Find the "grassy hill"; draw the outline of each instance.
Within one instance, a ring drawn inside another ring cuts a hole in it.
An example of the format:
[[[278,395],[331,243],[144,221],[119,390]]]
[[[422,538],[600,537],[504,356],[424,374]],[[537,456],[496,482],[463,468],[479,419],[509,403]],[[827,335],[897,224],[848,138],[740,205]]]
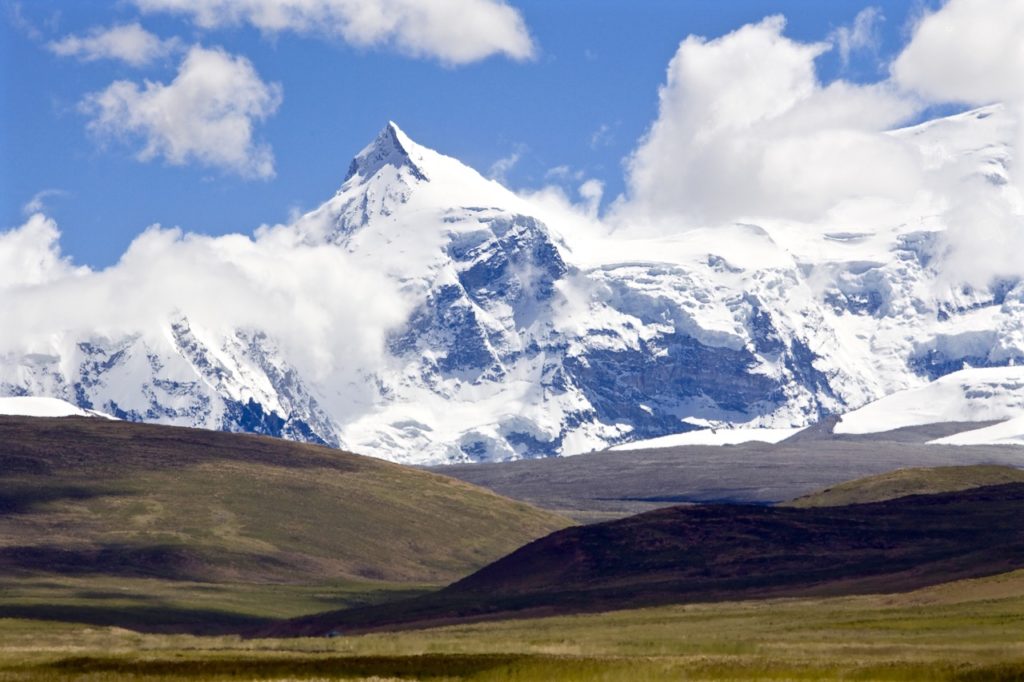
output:
[[[985,486],[1024,482],[1024,469],[1006,466],[990,465],[974,465],[921,468],[906,468],[842,483],[798,498],[783,505],[803,508],[839,506],[883,501],[909,495],[950,492]]]
[[[273,635],[319,635],[331,631],[360,632],[496,619],[605,611],[655,605],[770,597],[904,591],[932,584],[1024,568],[1024,482],[940,494],[908,497],[870,504],[808,509],[742,505],[682,506],[662,509],[619,520],[565,529],[533,542],[439,592],[405,601],[301,618],[260,631]]]
[[[49,575],[68,579],[155,579],[198,582],[306,584],[342,580],[441,584],[465,575],[529,541],[570,524],[567,519],[450,478],[336,450],[263,437],[84,418],[0,417],[0,578],[6,583]]]

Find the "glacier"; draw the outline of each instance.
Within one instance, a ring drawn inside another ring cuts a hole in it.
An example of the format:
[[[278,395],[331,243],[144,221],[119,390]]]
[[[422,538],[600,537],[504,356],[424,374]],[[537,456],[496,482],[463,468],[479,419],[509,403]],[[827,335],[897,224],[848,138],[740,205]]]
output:
[[[336,195],[282,228],[301,244],[335,248],[396,284],[410,312],[387,336],[378,364],[353,368],[362,380],[355,386],[333,386],[330,377],[304,372],[273,335],[259,328],[204,329],[186,311],[130,334],[59,335],[44,352],[9,354],[0,360],[0,396],[49,396],[121,419],[263,434],[329,445],[405,463],[474,462],[575,454],[714,427],[793,430],[903,391],[912,391],[963,369],[1008,367],[1024,363],[1024,283],[1007,277],[980,287],[948,282],[939,269],[946,223],[934,207],[910,202],[901,213],[839,214],[817,228],[779,221],[684,230],[665,238],[612,233],[590,241],[564,228],[544,206],[411,139],[391,122],[353,160]],[[978,178],[992,194],[1012,193],[1007,174],[1012,124],[998,104],[890,133],[916,146],[934,171]],[[355,391],[359,399],[343,401],[338,395]]]

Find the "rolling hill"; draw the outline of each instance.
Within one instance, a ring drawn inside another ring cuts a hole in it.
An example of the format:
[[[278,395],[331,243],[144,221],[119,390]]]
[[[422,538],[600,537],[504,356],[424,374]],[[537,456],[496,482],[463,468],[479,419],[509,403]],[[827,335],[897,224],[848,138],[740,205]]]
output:
[[[310,616],[265,629],[267,635],[321,635],[332,631],[351,632],[418,627],[482,620],[603,611],[654,605],[771,597],[896,592],[966,578],[992,575],[1024,567],[1024,482],[940,494],[908,497],[870,504],[808,509],[742,505],[676,506],[614,521],[565,529],[533,542],[439,592],[402,602]]]
[[[975,465],[969,466],[931,467],[906,468],[847,482],[803,496],[781,505],[795,507],[825,507],[878,502],[910,495],[931,494],[964,490],[971,488],[1012,483],[1024,483],[1024,470],[1015,467],[994,465]]]
[[[90,576],[224,582],[269,582],[306,584],[333,579],[369,580],[434,584],[459,578],[533,539],[569,525],[564,518],[450,478],[328,448],[265,437],[79,417],[41,418],[0,416],[0,577]]]

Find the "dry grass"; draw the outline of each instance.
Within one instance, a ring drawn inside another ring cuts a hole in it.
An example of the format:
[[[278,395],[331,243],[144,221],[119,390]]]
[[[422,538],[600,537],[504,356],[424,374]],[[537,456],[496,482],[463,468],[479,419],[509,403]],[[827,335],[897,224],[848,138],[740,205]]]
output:
[[[905,468],[877,475],[842,483],[798,498],[784,505],[804,508],[837,506],[877,502],[910,495],[952,492],[979,487],[1024,482],[1024,469],[1007,466],[989,465],[974,465],[921,468]]]
[[[303,584],[327,578],[441,583],[459,578],[529,541],[571,524],[567,519],[456,480],[336,450],[270,438],[94,419],[36,419],[0,417],[0,576],[34,575],[148,577],[229,583],[280,582]]]
[[[681,679],[1024,680],[1024,570],[1010,574],[949,584],[905,594],[819,599],[788,599],[693,605],[523,621],[509,621],[404,633],[313,639],[273,640],[141,634],[119,629],[19,620],[0,620],[0,680],[69,679],[95,681],[122,679],[170,680],[201,677],[206,679],[515,680],[677,680]]]

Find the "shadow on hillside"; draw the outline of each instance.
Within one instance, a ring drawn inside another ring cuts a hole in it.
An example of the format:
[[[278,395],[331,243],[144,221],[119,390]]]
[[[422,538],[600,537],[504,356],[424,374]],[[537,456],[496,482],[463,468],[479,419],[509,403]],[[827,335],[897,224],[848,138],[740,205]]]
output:
[[[0,547],[0,579],[30,576],[105,576],[131,578],[152,578],[176,581],[206,582],[230,579],[241,566],[251,573],[271,577],[287,576],[299,567],[285,558],[226,551],[196,551],[178,546],[110,544],[106,545],[78,547],[37,546],[27,545]]]
[[[83,501],[105,496],[120,494],[114,491],[97,490],[79,486],[59,486],[19,485],[15,484],[0,491],[0,516],[11,514],[23,514],[31,512],[43,505],[56,502],[67,501]]]
[[[14,604],[0,606],[0,619],[9,618],[118,627],[146,633],[156,633],[210,635],[224,634],[269,623],[271,619],[210,609],[194,609],[168,606],[148,605],[110,605]]]
[[[543,670],[550,674],[553,665],[558,672],[581,668],[578,661],[559,661],[553,658],[518,654],[447,654],[433,653],[408,656],[331,656],[304,658],[293,656],[267,656],[255,658],[243,655],[201,660],[132,660],[123,658],[71,657],[38,666],[40,672],[63,675],[119,675],[136,677],[221,678],[284,678],[293,679],[342,677],[346,679],[476,679],[479,675],[490,673],[496,678],[505,679],[503,672],[523,672],[524,666],[535,661],[547,664]]]

